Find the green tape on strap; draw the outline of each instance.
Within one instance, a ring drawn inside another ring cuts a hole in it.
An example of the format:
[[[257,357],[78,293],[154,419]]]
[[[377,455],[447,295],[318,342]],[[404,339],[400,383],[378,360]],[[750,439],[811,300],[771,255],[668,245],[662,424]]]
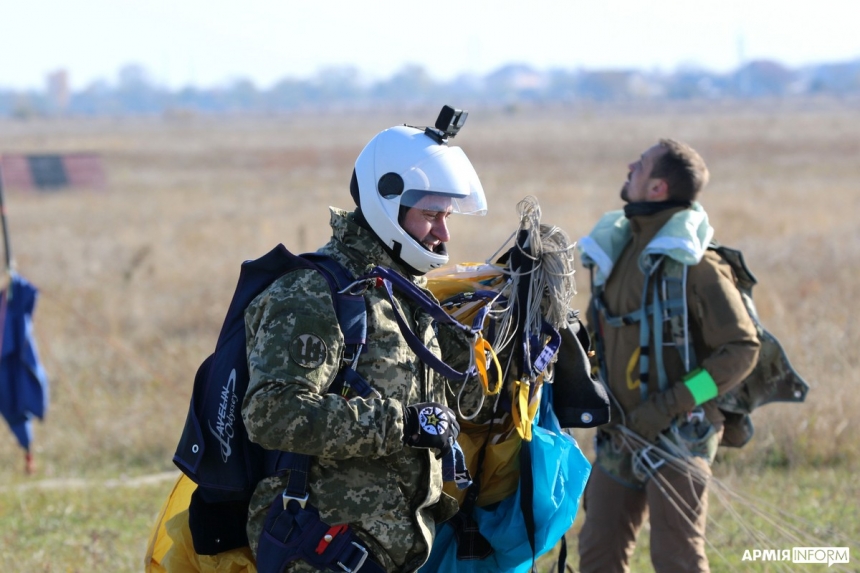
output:
[[[683,380],[685,385],[692,395],[697,406],[718,396],[718,389],[716,384],[710,374],[705,370],[701,368],[697,368],[686,375]]]

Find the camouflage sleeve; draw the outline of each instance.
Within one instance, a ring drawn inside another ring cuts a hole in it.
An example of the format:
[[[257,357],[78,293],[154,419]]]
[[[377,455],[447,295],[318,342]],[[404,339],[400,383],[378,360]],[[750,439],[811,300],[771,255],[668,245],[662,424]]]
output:
[[[688,279],[688,304],[694,326],[700,331],[701,340],[706,348],[711,349],[710,354],[701,358],[700,366],[710,374],[717,386],[719,394],[723,394],[742,381],[754,368],[760,347],[755,326],[735,285],[731,267],[716,254],[709,251],[700,263],[690,268]]]
[[[339,328],[328,283],[317,271],[298,270],[281,277],[251,303],[245,313],[249,374],[249,386],[243,403],[242,414],[250,439],[263,447],[337,459],[386,456],[402,448],[403,415],[401,402],[391,399],[346,399],[325,392],[339,370],[343,348],[343,338]]]

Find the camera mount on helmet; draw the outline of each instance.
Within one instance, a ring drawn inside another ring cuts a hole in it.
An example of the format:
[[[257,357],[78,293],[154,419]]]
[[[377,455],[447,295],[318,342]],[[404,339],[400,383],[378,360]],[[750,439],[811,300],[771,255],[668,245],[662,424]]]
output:
[[[440,144],[447,143],[448,138],[453,138],[459,131],[465,123],[468,116],[468,111],[460,110],[444,105],[433,127],[425,127],[425,134],[432,138]]]

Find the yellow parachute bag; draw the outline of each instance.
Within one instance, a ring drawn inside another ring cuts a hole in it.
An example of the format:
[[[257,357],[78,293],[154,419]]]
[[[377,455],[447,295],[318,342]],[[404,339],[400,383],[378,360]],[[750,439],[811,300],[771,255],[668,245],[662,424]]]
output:
[[[483,263],[467,262],[453,265],[447,265],[431,271],[426,274],[428,281],[428,288],[443,305],[451,316],[463,324],[470,324],[478,310],[486,305],[486,300],[478,299],[463,302],[456,305],[445,306],[445,302],[450,300],[457,296],[482,291],[492,291],[498,293],[507,280],[503,267],[498,265]]]
[[[188,512],[191,496],[197,486],[185,474],[181,474],[161,509],[157,520],[151,532],[145,559],[145,573],[257,573],[256,563],[249,547],[240,548],[214,555],[200,555],[195,552],[188,523]]]
[[[471,476],[480,476],[480,487],[476,505],[482,507],[501,501],[516,492],[519,482],[519,453],[522,441],[531,439],[531,428],[540,399],[539,387],[543,380],[541,376],[535,383],[539,386],[528,400],[528,383],[516,381],[509,389],[515,406],[513,416],[506,416],[491,423],[479,424],[461,420],[458,442],[463,451]],[[491,302],[485,297],[468,296],[478,292],[499,294],[508,281],[504,267],[487,263],[462,263],[442,267],[427,273],[427,287],[451,316],[463,324],[471,324],[480,309]],[[459,490],[454,482],[445,482],[442,490],[462,504],[468,490]],[[497,365],[496,383],[492,389],[485,383],[485,395],[489,396],[500,392],[502,375],[497,358],[493,355],[492,359]],[[486,372],[486,368],[482,368],[480,348],[476,348],[476,359],[479,372]],[[488,342],[481,339],[481,343],[493,354]],[[483,447],[484,456],[479,469],[479,456]]]
[[[541,396],[540,386],[529,403],[523,395],[528,393],[524,385],[517,382],[517,398],[521,403],[515,410],[523,409],[524,417],[510,416],[504,418],[502,424],[498,427],[464,421],[460,421],[460,432],[457,440],[464,454],[467,468],[473,477],[480,475],[480,485],[479,494],[475,503],[477,507],[484,507],[500,501],[511,495],[517,490],[520,475],[519,460],[519,452],[523,441],[530,441],[532,437],[531,428]],[[454,482],[443,482],[443,491],[454,498],[462,505],[468,490],[459,490]],[[484,456],[479,473],[479,454],[485,443]]]
[[[487,425],[462,421],[460,425],[460,433],[457,440],[464,453],[467,466],[472,477],[477,476],[479,453],[485,441],[494,440],[486,446],[480,477],[481,485],[476,503],[479,508],[501,501],[515,492],[519,483],[519,453],[522,442],[521,436],[516,432],[494,432],[488,436]],[[467,491],[458,489],[453,482],[443,482],[443,491],[454,498],[462,505]]]

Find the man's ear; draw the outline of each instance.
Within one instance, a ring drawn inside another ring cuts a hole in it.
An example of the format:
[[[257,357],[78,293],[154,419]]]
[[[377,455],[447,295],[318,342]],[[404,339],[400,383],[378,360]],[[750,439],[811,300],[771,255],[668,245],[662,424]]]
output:
[[[669,191],[667,182],[662,179],[650,179],[648,190],[648,201],[664,201],[669,199]]]

